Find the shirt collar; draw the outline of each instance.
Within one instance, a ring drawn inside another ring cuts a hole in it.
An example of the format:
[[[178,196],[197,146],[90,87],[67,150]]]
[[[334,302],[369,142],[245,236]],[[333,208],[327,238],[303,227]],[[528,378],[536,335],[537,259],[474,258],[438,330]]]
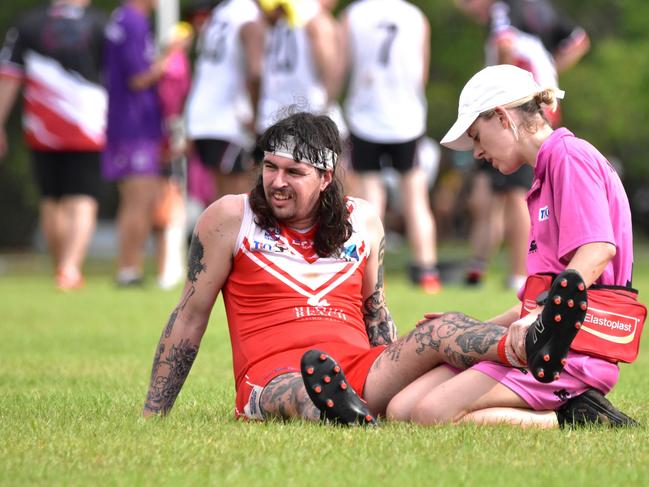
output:
[[[534,167],[535,177],[541,180],[543,179],[547,169],[548,157],[544,154],[548,151],[562,138],[567,137],[574,137],[574,134],[565,128],[558,128],[552,132],[552,133],[542,144],[537,155],[535,169]]]

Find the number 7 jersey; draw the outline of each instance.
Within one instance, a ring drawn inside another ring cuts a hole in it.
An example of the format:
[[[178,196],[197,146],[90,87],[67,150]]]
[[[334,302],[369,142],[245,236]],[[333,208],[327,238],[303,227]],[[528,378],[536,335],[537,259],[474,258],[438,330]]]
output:
[[[345,110],[350,130],[356,136],[377,143],[399,143],[415,139],[424,133],[427,107],[424,90],[424,68],[425,17],[417,7],[403,0],[363,0],[353,3],[346,9],[351,76],[349,91],[345,103]]]

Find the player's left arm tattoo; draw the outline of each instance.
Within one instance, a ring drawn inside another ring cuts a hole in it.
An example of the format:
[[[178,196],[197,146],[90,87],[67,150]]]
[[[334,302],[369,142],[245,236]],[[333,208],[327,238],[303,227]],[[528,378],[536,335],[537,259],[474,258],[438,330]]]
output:
[[[172,312],[160,338],[153,361],[149,388],[144,406],[144,414],[159,414],[166,415],[172,407],[187,377],[197,355],[202,333],[196,335],[196,329],[175,334],[180,336],[172,336],[173,329],[180,314],[185,308],[190,300],[197,292],[196,285],[199,275],[207,269],[203,260],[204,256],[204,249],[197,232],[193,236],[189,252],[187,281],[191,283],[180,302]]]
[[[385,243],[385,238],[382,238],[379,249],[378,260],[378,269],[377,280],[374,291],[365,301],[363,305],[363,313],[364,321],[370,342],[371,346],[386,345],[395,341],[397,337],[397,333],[396,326],[392,318],[385,302],[384,293],[384,272],[383,263]]]
[[[191,343],[189,339],[184,339],[176,344],[172,344],[168,354],[163,360],[161,357],[165,350],[165,344],[159,343],[152,369],[151,382],[145,404],[144,409],[152,413],[166,415],[172,407],[192,366],[198,352],[198,346]]]
[[[184,296],[181,301],[172,312],[164,331],[165,339],[170,336],[179,313],[184,309],[191,297],[195,294],[196,290],[195,285],[198,279],[198,275],[202,272],[206,271],[207,267],[203,261],[204,255],[204,247],[199,237],[198,233],[194,233],[191,241],[188,258],[188,263],[187,280],[192,283],[191,286]]]

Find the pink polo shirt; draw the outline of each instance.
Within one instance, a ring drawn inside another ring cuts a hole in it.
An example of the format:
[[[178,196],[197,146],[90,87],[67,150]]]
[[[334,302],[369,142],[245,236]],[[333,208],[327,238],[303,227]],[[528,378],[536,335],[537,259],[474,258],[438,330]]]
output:
[[[631,215],[628,200],[619,177],[611,165],[595,148],[585,141],[577,138],[564,127],[554,131],[543,144],[537,156],[534,181],[527,197],[531,221],[527,267],[528,273],[559,273],[565,269],[571,253],[584,244],[608,241],[616,246],[616,254],[596,283],[614,285],[630,285],[633,259]],[[569,397],[574,397],[590,386],[607,394],[618,381],[619,371],[618,365],[593,357],[572,351],[568,354],[568,362],[559,382],[540,384],[529,374],[491,362],[481,362],[473,367],[514,391],[536,410],[555,409]]]
[[[608,242],[616,246],[616,255],[595,283],[613,285],[631,285],[633,258],[631,214],[628,199],[621,181],[615,170],[599,151],[587,142],[574,136],[568,129],[561,128],[554,131],[542,145],[537,156],[534,181],[526,197],[531,221],[527,263],[528,274],[543,273],[558,273],[564,270],[570,260],[568,256],[582,245],[597,242]]]

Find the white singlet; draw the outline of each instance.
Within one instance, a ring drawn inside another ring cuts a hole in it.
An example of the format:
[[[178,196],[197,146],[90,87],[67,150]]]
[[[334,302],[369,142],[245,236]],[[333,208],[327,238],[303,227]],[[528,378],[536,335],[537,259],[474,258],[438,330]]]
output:
[[[378,143],[400,143],[415,139],[425,132],[427,105],[423,86],[424,54],[424,15],[417,7],[403,0],[362,0],[352,4],[347,10],[349,48],[351,59],[351,77],[349,90],[345,104],[345,111],[350,131],[359,138]]]
[[[246,88],[245,53],[240,37],[240,30],[243,25],[258,20],[260,12],[254,0],[226,0],[214,9],[200,37],[193,84],[188,100],[186,113],[188,136],[193,139],[217,139],[229,141],[243,147],[247,146],[249,138],[246,133],[245,125],[252,117],[251,102]]]
[[[284,117],[282,109],[295,104],[302,112],[321,113],[325,111],[327,104],[327,91],[318,74],[310,40],[305,25],[321,12],[319,3],[314,0],[304,0],[298,4],[302,26],[291,28],[284,18],[279,19],[267,34],[258,115],[256,126],[257,133],[261,133],[270,126]]]

